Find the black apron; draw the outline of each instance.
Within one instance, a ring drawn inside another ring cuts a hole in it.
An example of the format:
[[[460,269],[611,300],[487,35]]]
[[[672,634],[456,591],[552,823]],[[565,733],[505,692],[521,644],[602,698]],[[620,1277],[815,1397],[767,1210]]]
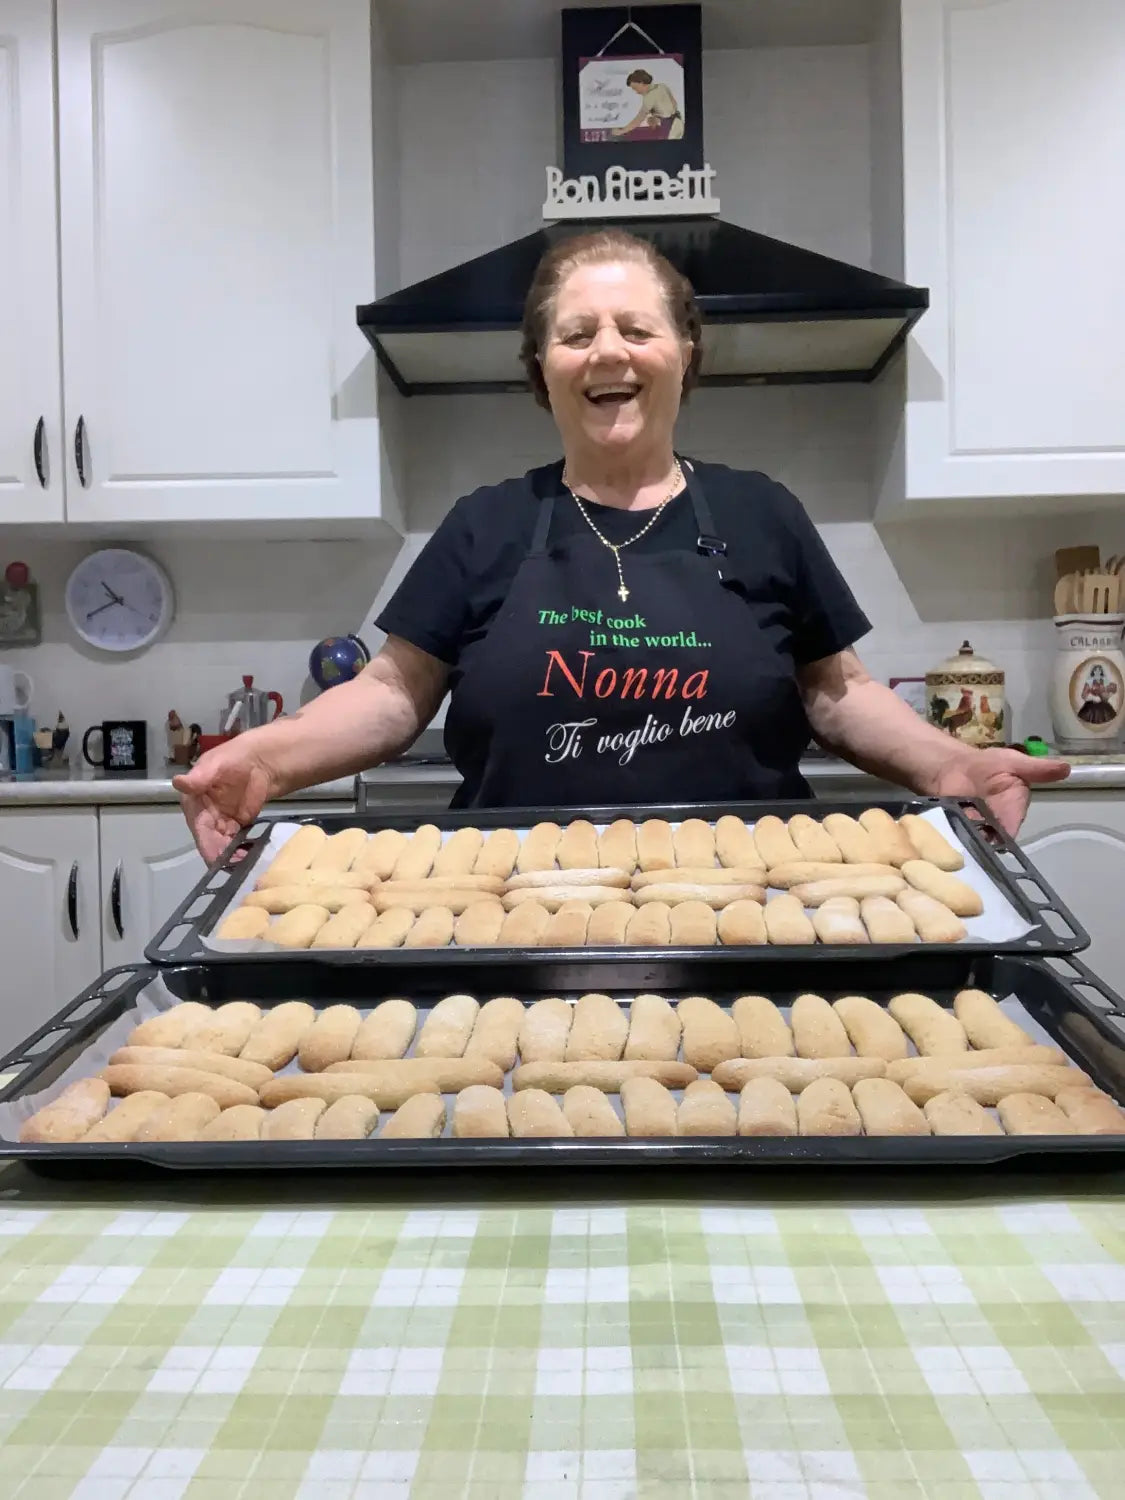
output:
[[[812,795],[797,766],[810,734],[792,668],[777,644],[778,601],[748,592],[731,570],[698,477],[687,460],[681,462],[698,538],[695,550],[622,553],[628,599],[619,599],[617,570],[608,548],[588,529],[549,546],[550,525],[556,503],[575,503],[561,484],[562,465],[552,468],[552,492],[543,496],[530,548],[487,634],[462,654],[444,727],[447,752],[465,780],[452,801],[454,807],[524,806],[550,808],[805,797]]]

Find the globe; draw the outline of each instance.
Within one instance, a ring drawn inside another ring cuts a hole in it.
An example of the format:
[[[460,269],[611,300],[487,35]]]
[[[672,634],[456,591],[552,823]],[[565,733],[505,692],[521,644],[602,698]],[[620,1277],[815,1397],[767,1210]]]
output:
[[[323,691],[352,679],[360,673],[370,660],[370,653],[361,639],[353,635],[322,639],[311,651],[309,661],[309,672],[316,685]]]

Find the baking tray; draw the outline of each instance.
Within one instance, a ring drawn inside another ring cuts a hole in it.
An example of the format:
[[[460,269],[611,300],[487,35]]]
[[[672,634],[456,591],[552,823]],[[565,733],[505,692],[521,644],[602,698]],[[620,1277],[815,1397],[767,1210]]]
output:
[[[506,808],[440,812],[407,806],[386,814],[322,813],[299,819],[280,817],[258,820],[237,839],[164,924],[144,952],[147,961],[163,965],[193,963],[244,965],[262,962],[263,953],[219,952],[201,940],[211,933],[242,887],[251,888],[274,822],[311,822],[331,833],[350,827],[409,830],[430,822],[442,829],[522,827],[547,819],[564,823],[582,817],[602,825],[619,817],[714,820],[729,813],[751,823],[770,812],[784,819],[798,813],[829,814],[879,806],[895,817],[941,808],[956,835],[1031,928],[1023,935],[1006,941],[966,939],[956,945],[960,952],[997,952],[1033,955],[1071,953],[1088,947],[1089,936],[1021,849],[999,826],[981,800],[960,798],[926,799],[905,797],[863,800],[834,800],[594,807],[589,809]],[[446,948],[438,949],[270,951],[270,961],[288,965],[304,962],[382,969],[388,962],[404,962],[417,969],[438,968],[451,961],[474,967],[545,957],[570,961],[579,953],[607,958],[653,958],[670,952],[689,953],[712,965],[767,963],[783,952],[816,962],[909,956],[918,945],[819,945],[787,949],[753,945],[672,950],[666,948],[544,949]]]
[[[23,1144],[0,1138],[0,1156],[69,1175],[92,1165],[193,1170],[401,1168],[523,1168],[724,1164],[893,1167],[985,1164],[1017,1159],[1034,1166],[1125,1160],[1125,1137],[765,1138],[456,1140],[448,1136],[432,1141],[395,1141],[61,1145]],[[994,995],[1028,1027],[1061,1048],[1118,1102],[1125,1102],[1125,1004],[1087,968],[1070,956],[1043,960],[932,949],[889,967],[870,958],[834,972],[806,959],[766,962],[754,968],[753,987],[785,1006],[799,993],[810,989],[829,999],[857,991],[882,1002],[904,989],[916,989],[949,1006],[956,991],[973,985]],[[175,998],[217,1005],[234,998],[253,1000],[265,1007],[299,997],[320,1008],[345,1001],[366,1010],[388,995],[408,996],[424,1011],[444,995],[464,988],[464,975],[454,963],[442,970],[387,966],[374,975],[351,966],[328,970],[317,964],[281,965],[261,959],[251,966],[207,965],[164,968],[137,966],[110,971],[1,1062],[0,1072],[17,1074],[0,1092],[0,1105],[46,1091],[87,1053],[95,1056],[103,1032],[126,1019],[148,984],[161,983]],[[623,1000],[645,990],[673,999],[703,992],[726,1004],[742,991],[715,987],[715,968],[664,954],[658,963],[581,961],[562,966],[540,963],[481,966],[474,974],[473,992],[482,1000],[496,994],[514,994],[528,1003],[547,994],[571,996],[598,989]]]

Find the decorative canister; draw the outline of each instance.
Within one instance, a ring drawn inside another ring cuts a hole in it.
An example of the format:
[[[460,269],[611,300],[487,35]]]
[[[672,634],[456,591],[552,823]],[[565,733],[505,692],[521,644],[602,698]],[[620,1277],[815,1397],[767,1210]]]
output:
[[[1121,651],[1125,614],[1096,614],[1084,616],[1070,615],[1055,617],[1056,652],[1049,693],[1049,705],[1057,747],[1064,752],[1087,753],[1118,748],[1125,733],[1125,657]]]
[[[925,673],[927,712],[931,722],[966,743],[979,747],[1005,743],[1005,714],[1004,673],[990,661],[975,654],[970,643],[964,640],[957,654]]]

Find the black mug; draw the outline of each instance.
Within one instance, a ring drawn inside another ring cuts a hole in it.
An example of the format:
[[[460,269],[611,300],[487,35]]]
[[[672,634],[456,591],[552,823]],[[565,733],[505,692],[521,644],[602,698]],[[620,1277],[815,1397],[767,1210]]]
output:
[[[82,743],[82,754],[88,763],[109,772],[142,771],[147,770],[147,721],[105,721],[86,730]],[[102,748],[100,757],[94,758],[88,749],[91,736],[102,735]]]

